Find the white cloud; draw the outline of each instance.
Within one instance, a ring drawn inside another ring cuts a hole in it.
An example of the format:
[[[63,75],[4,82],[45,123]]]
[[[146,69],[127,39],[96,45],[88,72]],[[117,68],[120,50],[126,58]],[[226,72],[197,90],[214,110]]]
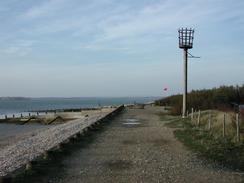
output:
[[[231,17],[243,17],[242,9],[239,7],[240,3],[235,3],[225,2],[226,6],[221,5],[222,1],[218,0],[214,1],[209,0],[205,1],[201,0],[189,1],[184,0],[170,1],[160,1],[149,4],[148,2],[146,6],[139,6],[133,9],[129,2],[126,3],[108,0],[94,1],[79,1],[57,0],[52,0],[43,2],[41,5],[32,7],[25,12],[23,16],[30,19],[40,18],[38,22],[30,22],[34,25],[28,30],[30,34],[50,34],[65,31],[69,32],[67,36],[75,36],[79,37],[87,35],[91,37],[92,42],[107,41],[118,39],[129,39],[132,37],[140,37],[145,34],[153,34],[171,31],[182,25],[186,25],[195,26],[204,24],[208,24],[215,21],[224,21]],[[228,11],[228,7],[234,9],[234,11]],[[235,18],[236,22],[239,18]]]
[[[33,44],[33,41],[27,40],[16,40],[16,41],[11,44],[10,44],[4,48],[3,48],[1,52],[4,54],[18,56],[25,56],[31,53]]]
[[[36,3],[28,8],[17,20],[16,24],[22,25],[13,32],[13,39],[26,39],[30,37],[37,39],[42,39],[55,41],[53,37],[58,41],[64,39],[69,40],[75,45],[80,48],[79,42],[84,43],[83,48],[96,50],[107,49],[116,49],[124,48],[129,49],[133,46],[153,41],[158,42],[158,39],[167,39],[176,35],[177,28],[181,26],[206,27],[216,24],[220,24],[231,19],[239,25],[238,27],[234,26],[230,29],[240,29],[244,20],[244,15],[243,11],[244,3],[237,0],[232,1],[214,0],[196,0],[192,1],[184,0],[178,0],[154,1],[144,4],[139,2],[104,0],[86,0],[82,1],[56,0],[49,0]]]
[[[62,10],[63,7],[64,9],[66,2],[67,4],[67,0],[50,0],[43,2],[43,3],[33,7],[29,8],[22,16],[24,18],[30,19],[41,18],[46,17],[51,15],[55,15],[58,10]]]
[[[47,0],[36,3],[25,10],[23,14],[16,20],[18,24],[24,24],[12,34],[18,34],[18,39],[25,39],[29,37],[40,39],[44,36],[47,41],[54,36],[59,40],[65,39],[70,40],[79,48],[94,50],[106,50],[110,49],[127,50],[131,49],[136,43],[141,44],[153,41],[157,42],[159,37],[166,40],[171,37],[175,36],[178,27],[183,26],[202,27],[217,23],[223,22],[232,18],[236,23],[240,23],[244,21],[242,8],[244,3],[240,1],[229,2],[225,2],[223,6],[223,0],[196,0],[192,1],[184,0],[171,1],[171,0],[149,2],[145,3],[135,2],[107,0],[74,1],[64,0]],[[79,42],[85,43],[81,47]],[[12,39],[17,39],[14,35]]]
[[[225,0],[155,0],[151,1],[145,0],[53,0],[31,1],[24,1],[12,0],[10,4],[5,2],[5,6],[1,6],[5,1],[0,2],[0,17],[1,21],[0,40],[0,52],[1,60],[7,60],[3,64],[1,75],[2,81],[8,86],[9,80],[8,75],[12,75],[11,69],[15,66],[13,82],[17,79],[25,82],[31,80],[31,84],[40,90],[40,85],[36,81],[42,82],[42,88],[48,88],[45,92],[48,97],[53,90],[55,94],[61,91],[60,95],[66,95],[65,88],[74,89],[73,94],[87,95],[94,91],[94,96],[101,93],[97,86],[107,80],[105,87],[112,91],[116,86],[122,96],[124,88],[128,88],[128,94],[142,92],[145,88],[145,83],[154,83],[151,88],[155,91],[160,91],[163,84],[171,84],[178,92],[180,87],[181,68],[180,64],[182,59],[180,51],[177,47],[177,29],[182,26],[191,26],[197,29],[196,33],[202,35],[196,38],[200,49],[194,47],[194,53],[201,55],[203,63],[208,63],[204,66],[192,66],[197,74],[191,78],[196,79],[200,68],[207,68],[216,71],[219,63],[228,66],[231,62],[235,67],[230,71],[234,73],[236,68],[243,68],[243,50],[242,34],[237,34],[244,29],[244,2],[240,0],[229,1]],[[227,78],[226,71],[219,71],[219,82]],[[101,65],[96,65],[96,63],[102,64],[107,63],[114,63],[110,70],[106,64],[101,71]],[[204,80],[207,72],[200,71]],[[74,83],[70,87],[64,86],[64,83]],[[8,87],[3,87],[6,93],[10,91]],[[108,91],[107,95],[113,95],[117,93]],[[235,74],[241,76],[241,71],[237,70]],[[88,92],[82,94],[85,85]],[[161,63],[157,66],[150,67],[154,63]],[[31,72],[26,73],[26,64]],[[53,83],[59,83],[59,87],[53,86]],[[78,90],[77,83],[83,83]],[[71,64],[75,68],[66,69]],[[31,91],[24,91],[26,93],[31,95]],[[41,95],[38,90],[33,93]],[[122,81],[123,85],[118,82],[118,78]],[[203,46],[209,45],[209,50]],[[140,89],[135,85],[140,83]],[[19,87],[13,91],[19,92]],[[214,67],[208,68],[209,63]],[[88,75],[93,76],[87,80]],[[235,81],[237,77],[230,80]],[[46,63],[46,67],[41,66]],[[21,56],[29,56],[21,58]]]

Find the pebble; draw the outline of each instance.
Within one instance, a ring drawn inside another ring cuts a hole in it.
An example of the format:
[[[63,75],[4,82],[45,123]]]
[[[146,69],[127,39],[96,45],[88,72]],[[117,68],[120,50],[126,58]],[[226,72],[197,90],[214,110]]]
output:
[[[0,177],[5,176],[18,169],[22,167],[27,163],[32,161],[46,152],[56,147],[61,143],[78,133],[83,129],[91,125],[97,121],[102,119],[117,109],[112,109],[110,112],[102,113],[92,116],[90,116],[85,119],[79,119],[75,120],[49,128],[45,130],[35,132],[35,134],[31,134],[26,138],[17,142],[17,143],[6,147],[0,150]]]

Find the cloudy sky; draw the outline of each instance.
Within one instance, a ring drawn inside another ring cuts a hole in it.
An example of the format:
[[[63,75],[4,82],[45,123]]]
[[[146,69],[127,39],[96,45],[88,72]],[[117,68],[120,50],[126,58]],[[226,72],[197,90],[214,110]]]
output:
[[[54,96],[58,97],[85,96],[161,96],[181,92],[183,69],[182,51],[178,47],[177,28],[182,27],[190,27],[195,28],[194,48],[190,51],[193,55],[201,56],[201,59],[190,59],[189,64],[189,89],[208,88],[225,84],[243,84],[244,58],[244,0],[122,0],[44,0],[40,1],[32,0],[0,0],[0,89],[0,96],[22,96],[39,97]],[[162,91],[164,87],[170,88],[167,92]]]

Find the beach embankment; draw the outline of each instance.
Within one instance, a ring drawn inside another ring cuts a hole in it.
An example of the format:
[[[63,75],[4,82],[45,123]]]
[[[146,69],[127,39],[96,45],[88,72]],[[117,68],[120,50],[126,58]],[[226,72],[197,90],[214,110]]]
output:
[[[63,143],[68,143],[70,139],[75,138],[80,135],[81,135],[91,128],[100,123],[105,122],[114,116],[121,111],[125,107],[122,105],[115,108],[111,108],[105,112],[101,113],[102,112],[89,116],[89,115],[82,118],[76,119],[62,124],[56,125],[44,130],[36,131],[32,133],[24,139],[5,147],[0,150],[0,182],[5,182],[9,181],[14,174],[21,169],[30,168],[33,161],[39,158],[45,158],[50,150],[61,147]]]

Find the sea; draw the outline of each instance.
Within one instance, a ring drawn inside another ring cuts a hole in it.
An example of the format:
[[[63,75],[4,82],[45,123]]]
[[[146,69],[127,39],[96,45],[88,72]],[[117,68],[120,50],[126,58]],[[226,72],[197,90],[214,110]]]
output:
[[[80,97],[78,98],[0,98],[0,116],[1,118],[6,115],[17,115],[21,113],[25,113],[30,111],[53,110],[71,109],[84,108],[92,108],[100,106],[104,106],[117,105],[125,104],[144,103],[152,102],[153,101],[159,99],[159,97],[122,97],[118,98],[112,97]]]

